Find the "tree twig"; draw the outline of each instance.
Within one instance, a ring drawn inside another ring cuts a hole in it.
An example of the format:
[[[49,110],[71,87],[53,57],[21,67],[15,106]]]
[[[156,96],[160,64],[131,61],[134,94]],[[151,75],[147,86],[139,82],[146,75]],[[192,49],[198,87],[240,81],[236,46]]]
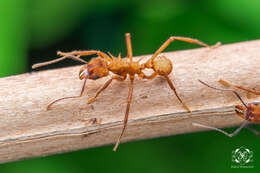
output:
[[[65,100],[53,105],[52,110],[46,111],[47,105],[52,101],[61,97],[79,95],[82,83],[78,78],[79,66],[12,76],[0,79],[0,109],[0,162],[5,162],[27,158],[35,157],[110,144],[114,144],[122,128],[129,82],[115,82],[98,97],[97,101],[88,106],[87,99],[94,95],[107,79],[102,79],[95,81],[87,81],[86,94],[81,98]],[[259,75],[260,63],[260,40],[221,46],[216,49],[199,48],[199,49],[164,53],[164,55],[172,60],[173,66],[173,71],[170,76],[181,98],[193,112],[187,114],[163,78],[158,77],[152,80],[137,79],[134,87],[133,100],[127,129],[122,142],[198,131],[200,129],[191,125],[192,121],[217,127],[228,127],[241,124],[242,119],[235,115],[233,106],[240,103],[232,93],[225,93],[207,88],[199,83],[198,78],[214,86],[221,86],[217,81],[222,78],[233,83],[251,88],[259,87],[260,79]],[[124,149],[124,145],[120,144],[118,152]],[[257,97],[252,99],[244,99],[247,101],[257,100]],[[246,93],[241,92],[243,98],[246,98]]]

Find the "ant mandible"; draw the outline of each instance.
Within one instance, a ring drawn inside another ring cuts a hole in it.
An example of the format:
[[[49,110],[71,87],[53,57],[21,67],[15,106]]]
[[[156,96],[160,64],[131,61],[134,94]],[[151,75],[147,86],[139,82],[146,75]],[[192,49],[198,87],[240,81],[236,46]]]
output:
[[[146,79],[152,79],[159,75],[163,77],[167,80],[169,86],[173,91],[181,104],[189,112],[191,112],[178,95],[175,88],[173,84],[168,76],[172,70],[172,64],[170,60],[164,56],[157,56],[167,48],[169,44],[175,40],[180,40],[186,42],[192,43],[211,48],[217,47],[219,44],[214,45],[216,46],[210,46],[198,40],[190,38],[184,37],[179,37],[171,36],[167,41],[163,43],[161,47],[153,54],[151,58],[145,62],[147,63],[139,64],[142,58],[136,61],[133,61],[133,57],[130,33],[125,33],[126,40],[127,54],[127,58],[121,58],[120,54],[116,57],[109,53],[107,54],[103,52],[95,50],[83,51],[74,51],[66,53],[58,51],[57,54],[63,57],[50,61],[36,64],[32,66],[33,69],[58,62],[68,58],[84,63],[80,70],[79,75],[80,80],[85,79],[79,96],[66,97],[53,101],[47,107],[48,111],[52,105],[57,102],[65,99],[82,97],[87,79],[96,80],[109,75],[109,72],[116,74],[110,78],[104,85],[101,89],[99,89],[94,97],[89,99],[87,103],[89,104],[96,100],[99,94],[109,86],[113,80],[122,81],[126,79],[128,74],[130,81],[130,86],[128,94],[126,110],[124,120],[124,125],[120,135],[119,136],[113,150],[115,151],[120,143],[120,140],[123,135],[127,125],[128,117],[133,90],[135,74],[141,78]],[[95,54],[99,56],[97,58],[93,58],[88,62],[87,62],[80,58],[82,56],[93,55]],[[148,76],[142,71],[145,69],[151,69],[155,72]]]
[[[249,126],[250,122],[252,125],[253,123],[260,124],[260,102],[255,102],[246,104],[238,93],[232,89],[222,89],[214,87],[211,86],[200,80],[199,81],[199,82],[208,87],[216,90],[233,92],[241,102],[244,105],[239,105],[235,106],[235,111],[237,115],[238,115],[245,120],[240,127],[236,129],[233,133],[230,134],[220,129],[213,127],[200,124],[196,123],[191,123],[195,126],[196,126],[209,129],[218,131],[230,137],[232,137],[239,133],[244,127],[248,128],[250,130],[255,134],[258,136],[260,136],[260,132],[259,132],[255,129]],[[260,91],[255,91],[257,90],[250,89],[240,86],[231,84],[228,82],[222,79],[220,79],[219,82],[227,86],[236,88],[252,93],[256,95],[260,95]]]

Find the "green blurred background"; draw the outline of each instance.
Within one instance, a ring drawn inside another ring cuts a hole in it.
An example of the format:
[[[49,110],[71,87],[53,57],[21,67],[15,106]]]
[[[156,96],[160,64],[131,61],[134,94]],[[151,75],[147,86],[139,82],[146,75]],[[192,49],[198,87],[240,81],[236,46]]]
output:
[[[31,64],[56,58],[56,50],[65,51],[91,49],[96,49],[104,51],[109,51],[113,54],[120,52],[126,56],[124,33],[130,32],[132,36],[134,55],[151,54],[171,35],[184,36],[197,38],[209,44],[213,44],[220,40],[223,44],[249,40],[260,39],[260,0],[219,0],[215,1],[205,0],[167,0],[141,1],[134,0],[130,1],[110,0],[91,1],[85,0],[46,0],[42,1],[32,0],[0,0],[0,77],[23,73],[31,71]],[[111,172],[115,173],[128,172],[210,172],[228,172],[232,171],[241,172],[259,172],[260,154],[260,139],[244,129],[239,135],[233,138],[229,138],[217,132],[205,132],[193,134],[187,134],[143,141],[121,144],[120,150],[112,153],[112,146],[103,147],[50,156],[42,158],[37,158],[0,165],[0,173],[10,173],[23,172],[30,173],[40,172],[45,173],[98,172]],[[232,169],[232,150],[244,146],[254,151],[253,169]],[[166,51],[194,48],[198,46],[180,42],[175,42]],[[54,68],[78,64],[69,60],[45,68]],[[231,132],[235,129],[227,129]]]

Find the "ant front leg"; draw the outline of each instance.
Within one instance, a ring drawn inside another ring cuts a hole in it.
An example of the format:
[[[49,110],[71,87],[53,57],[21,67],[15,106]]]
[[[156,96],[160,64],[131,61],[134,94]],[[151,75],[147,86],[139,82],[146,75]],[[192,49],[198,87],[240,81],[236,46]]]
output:
[[[192,123],[193,126],[195,126],[204,128],[214,130],[222,133],[229,137],[232,137],[236,135],[245,127],[249,124],[249,120],[246,120],[243,124],[232,133],[230,134],[218,128],[213,127],[200,124],[196,123]]]
[[[95,96],[89,99],[87,103],[89,104],[96,100],[96,99],[100,93],[106,89],[111,83],[114,79],[120,81],[124,81],[126,78],[126,76],[120,77],[122,76],[112,76],[112,78],[107,81],[102,88],[98,90]]]
[[[78,96],[64,97],[56,100],[52,102],[47,106],[47,110],[50,110],[52,105],[55,103],[56,103],[62,100],[74,98],[78,98],[82,96],[84,92],[87,79],[88,78],[85,78],[81,91],[80,95]]]
[[[121,137],[122,137],[127,126],[128,118],[130,107],[131,102],[132,98],[133,89],[134,85],[134,76],[130,76],[130,86],[128,96],[127,102],[127,106],[124,119],[124,125],[120,135],[117,140],[115,147],[114,145],[113,151],[116,151],[120,143]]]

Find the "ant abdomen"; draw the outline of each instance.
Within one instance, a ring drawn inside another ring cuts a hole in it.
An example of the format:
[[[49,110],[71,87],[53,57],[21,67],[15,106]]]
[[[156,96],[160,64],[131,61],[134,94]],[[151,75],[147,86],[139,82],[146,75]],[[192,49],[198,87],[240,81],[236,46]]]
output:
[[[152,62],[152,66],[153,70],[159,74],[160,75],[169,75],[171,73],[172,69],[172,64],[170,60],[164,56],[159,56],[155,58]]]

